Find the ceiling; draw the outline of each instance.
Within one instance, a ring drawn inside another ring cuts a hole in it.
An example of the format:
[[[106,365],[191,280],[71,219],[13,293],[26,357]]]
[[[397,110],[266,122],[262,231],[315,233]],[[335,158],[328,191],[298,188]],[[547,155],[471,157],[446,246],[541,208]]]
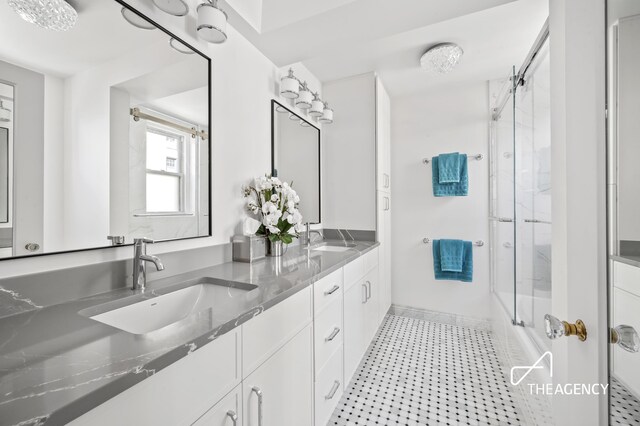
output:
[[[279,67],[300,61],[323,82],[377,70],[391,96],[399,96],[466,81],[488,80],[505,76],[513,65],[519,66],[524,59],[548,16],[548,0],[323,0],[227,0],[223,7],[229,14],[231,24]],[[446,76],[425,72],[419,66],[419,58],[429,47],[442,42],[455,42],[463,47],[465,54],[458,68]]]

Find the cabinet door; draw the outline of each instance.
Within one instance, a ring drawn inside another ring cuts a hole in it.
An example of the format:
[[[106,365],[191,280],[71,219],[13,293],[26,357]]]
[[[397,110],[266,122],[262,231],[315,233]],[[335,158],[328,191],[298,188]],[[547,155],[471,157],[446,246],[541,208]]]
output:
[[[193,426],[242,426],[242,386],[239,385],[194,423]]]
[[[367,302],[367,286],[362,280],[359,284],[355,284],[345,292],[344,307],[344,315],[343,319],[344,325],[344,386],[346,387],[355,371],[361,359],[367,344],[366,339],[365,306]]]
[[[390,220],[391,214],[390,210],[391,200],[390,194],[378,190],[378,208],[377,231],[377,237],[380,244],[379,251],[379,298],[378,302],[379,314],[379,320],[381,323],[391,304],[391,261],[390,256],[391,252],[390,248],[391,244],[391,225]]]
[[[368,299],[364,306],[365,306],[364,318],[365,328],[365,339],[363,353],[365,352],[374,337],[380,323],[379,306],[379,277],[378,266],[375,266],[365,277],[365,282],[368,292]]]
[[[312,353],[313,337],[312,326],[308,325],[270,358],[243,381],[243,396],[244,426],[311,426],[313,422],[313,370]]]
[[[390,168],[391,126],[391,108],[389,95],[387,93],[379,78],[376,78],[376,145],[378,189],[386,192],[390,192],[391,185]]]

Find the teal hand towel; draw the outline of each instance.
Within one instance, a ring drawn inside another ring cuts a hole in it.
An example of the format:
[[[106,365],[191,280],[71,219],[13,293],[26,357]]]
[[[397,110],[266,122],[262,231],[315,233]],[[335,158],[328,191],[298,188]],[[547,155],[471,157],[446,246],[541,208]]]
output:
[[[440,184],[447,183],[456,183],[460,182],[461,168],[461,161],[459,152],[443,154],[438,155],[438,180]]]
[[[432,179],[433,195],[436,197],[461,196],[468,196],[468,180],[467,157],[465,154],[459,154],[460,168],[460,177],[459,182],[445,183],[440,183],[439,178],[439,157],[432,157]]]
[[[464,282],[473,282],[473,247],[471,241],[463,241],[463,262],[461,272],[445,271],[442,269],[441,254],[441,240],[433,240],[433,252],[434,272],[436,280],[452,280]]]
[[[440,248],[441,270],[449,272],[462,272],[464,259],[464,241],[460,240],[442,239],[440,242]]]

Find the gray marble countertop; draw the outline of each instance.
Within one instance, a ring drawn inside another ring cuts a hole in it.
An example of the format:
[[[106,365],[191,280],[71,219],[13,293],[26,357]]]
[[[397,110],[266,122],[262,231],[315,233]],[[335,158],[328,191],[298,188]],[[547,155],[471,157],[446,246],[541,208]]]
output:
[[[207,277],[257,285],[257,289],[247,292],[223,308],[210,309],[191,315],[177,323],[143,335],[131,334],[95,321],[78,313],[84,310],[91,310],[103,304],[122,304],[125,298],[139,296],[139,292],[124,288],[94,296],[42,308],[0,319],[0,425],[63,425],[153,374],[172,364],[186,355],[308,286],[377,246],[374,242],[358,242],[357,246],[344,252],[309,251],[300,247],[291,247],[282,258],[268,258],[252,264],[231,262],[148,283],[145,297],[153,297],[178,283],[200,277]]]

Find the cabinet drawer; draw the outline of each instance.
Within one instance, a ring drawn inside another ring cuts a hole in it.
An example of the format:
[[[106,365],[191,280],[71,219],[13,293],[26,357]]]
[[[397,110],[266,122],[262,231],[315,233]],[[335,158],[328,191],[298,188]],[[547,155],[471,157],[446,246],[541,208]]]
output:
[[[250,374],[301,330],[312,321],[312,306],[311,287],[308,287],[252,319],[242,325],[243,361],[243,378]]]
[[[208,411],[199,419],[192,426],[242,426],[242,386],[238,385],[235,389],[226,396]]]
[[[343,301],[341,299],[335,301],[317,317],[315,318],[314,329],[315,336],[314,340],[315,360],[315,369],[316,373],[323,368],[330,357],[334,354],[338,347],[342,346],[344,331],[343,333],[342,313]]]
[[[364,273],[366,273],[373,269],[376,265],[377,266],[379,261],[378,256],[379,256],[378,251],[378,247],[377,247],[362,256],[363,261],[364,265]]]
[[[342,346],[332,357],[321,371],[315,383],[315,411],[316,425],[326,425],[328,422],[343,393],[344,384],[342,382],[343,372],[342,355]]]
[[[240,383],[240,328],[231,331],[123,392],[68,424],[76,426],[84,425],[91,426],[133,425],[137,426],[176,425],[190,425],[200,417],[227,393]]]
[[[363,257],[359,257],[345,265],[343,269],[344,271],[344,285],[345,291],[355,284],[361,280],[365,273]]]
[[[323,309],[336,300],[342,300],[343,294],[343,271],[341,267],[339,270],[334,272],[314,283],[314,316],[317,316]]]

